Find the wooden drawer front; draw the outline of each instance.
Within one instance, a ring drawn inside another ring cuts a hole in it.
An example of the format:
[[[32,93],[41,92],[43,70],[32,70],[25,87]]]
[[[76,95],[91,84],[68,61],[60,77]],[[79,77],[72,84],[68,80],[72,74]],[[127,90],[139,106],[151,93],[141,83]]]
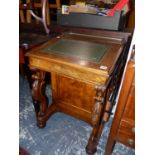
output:
[[[117,140],[119,141],[130,147],[135,148],[135,128],[134,121],[132,120],[128,121],[130,120],[125,121],[127,120],[122,120],[120,126],[119,131],[118,129]]]
[[[107,79],[106,73],[107,75],[107,73],[100,70],[99,71],[94,69],[85,69],[84,67],[78,68],[74,66],[71,66],[55,62],[45,61],[47,60],[39,59],[34,57],[30,57],[29,60],[30,65],[33,69],[33,67],[49,72],[53,72],[61,75],[66,76],[77,79],[77,80],[88,83],[97,85],[100,84],[104,84]]]

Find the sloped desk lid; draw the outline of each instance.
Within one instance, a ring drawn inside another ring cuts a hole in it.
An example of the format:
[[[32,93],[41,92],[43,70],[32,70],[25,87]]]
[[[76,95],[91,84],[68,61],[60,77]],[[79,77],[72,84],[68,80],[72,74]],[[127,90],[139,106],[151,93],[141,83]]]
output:
[[[42,49],[42,52],[46,53],[59,55],[61,56],[74,58],[82,60],[89,61],[95,63],[99,63],[102,58],[105,54],[110,48],[110,45],[94,43],[93,42],[89,42],[85,41],[77,40],[66,39],[62,38],[56,42],[47,46],[46,48]]]
[[[35,48],[34,48],[27,53],[26,56],[31,57],[29,61],[37,60],[36,63],[39,63],[39,61],[47,61],[55,64],[67,66],[71,66],[75,68],[78,68],[82,70],[88,70],[92,72],[94,72],[98,74],[106,74],[110,75],[113,69],[115,64],[119,57],[123,49],[124,43],[121,39],[109,36],[99,35],[95,35],[79,33],[65,33],[61,35],[54,38],[53,38],[47,42]]]

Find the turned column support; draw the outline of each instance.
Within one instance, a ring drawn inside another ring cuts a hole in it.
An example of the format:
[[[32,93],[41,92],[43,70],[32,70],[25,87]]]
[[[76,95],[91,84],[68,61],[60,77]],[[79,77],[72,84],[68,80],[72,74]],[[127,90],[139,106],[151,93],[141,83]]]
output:
[[[94,98],[95,103],[93,108],[92,111],[92,123],[93,129],[89,139],[88,143],[86,147],[86,152],[91,155],[91,154],[93,155],[97,150],[97,145],[100,137],[96,134],[98,134],[98,130],[101,122],[101,116],[103,112],[104,105],[105,95],[105,88],[101,86],[96,86],[96,96]]]
[[[92,123],[93,129],[89,139],[88,143],[86,147],[86,151],[89,155],[93,155],[97,151],[97,147],[102,131],[105,124],[108,120],[110,116],[111,112],[110,112],[112,108],[112,103],[111,105],[110,99],[112,95],[113,91],[115,88],[111,79],[110,77],[104,86],[96,86],[96,96],[94,98],[95,101],[94,106],[92,110]]]
[[[45,127],[46,123],[44,119],[43,119],[46,114],[48,106],[47,99],[47,97],[45,95],[45,72],[40,70],[36,70],[32,69],[35,71],[35,74],[32,75],[32,79],[34,79],[34,81],[32,85],[32,96],[34,103],[35,113],[36,111],[37,123],[38,127],[42,128]]]
[[[119,76],[113,76],[113,78],[109,78],[106,84],[107,85],[101,86],[97,86],[96,89],[95,103],[93,108],[92,115],[92,123],[93,129],[89,139],[88,143],[86,147],[86,152],[90,155],[94,155],[97,150],[98,141],[99,141],[103,128],[106,122],[108,121],[111,114],[111,111],[113,106],[115,102],[116,97],[118,90],[119,80]]]

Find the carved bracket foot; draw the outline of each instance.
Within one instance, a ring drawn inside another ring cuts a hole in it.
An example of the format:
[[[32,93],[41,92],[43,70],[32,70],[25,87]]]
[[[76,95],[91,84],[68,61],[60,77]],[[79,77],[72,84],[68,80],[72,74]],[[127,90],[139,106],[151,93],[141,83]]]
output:
[[[46,126],[46,122],[44,121],[45,122],[41,121],[37,121],[37,126],[40,128],[44,128]]]
[[[92,142],[89,141],[86,147],[86,150],[87,154],[92,155],[94,155],[97,150],[97,146],[96,143]]]

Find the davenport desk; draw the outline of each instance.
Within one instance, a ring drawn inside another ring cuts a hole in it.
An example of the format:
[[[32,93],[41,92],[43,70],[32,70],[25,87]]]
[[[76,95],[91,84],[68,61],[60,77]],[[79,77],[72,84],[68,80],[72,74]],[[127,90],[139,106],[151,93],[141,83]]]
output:
[[[66,29],[61,35],[54,38],[38,47],[34,48],[26,54],[29,58],[29,64],[31,69],[35,71],[32,77],[34,80],[32,90],[32,95],[35,107],[37,122],[38,127],[43,128],[46,124],[46,122],[50,116],[56,112],[62,112],[70,115],[86,122],[92,126],[92,131],[86,147],[87,154],[95,154],[97,146],[104,124],[108,121],[113,105],[114,105],[116,96],[128,51],[129,42],[131,34],[130,33],[114,32],[101,31],[97,30],[75,29],[70,30]],[[45,76],[46,72],[50,72],[51,76],[52,96],[52,104],[48,106],[45,93]]]

